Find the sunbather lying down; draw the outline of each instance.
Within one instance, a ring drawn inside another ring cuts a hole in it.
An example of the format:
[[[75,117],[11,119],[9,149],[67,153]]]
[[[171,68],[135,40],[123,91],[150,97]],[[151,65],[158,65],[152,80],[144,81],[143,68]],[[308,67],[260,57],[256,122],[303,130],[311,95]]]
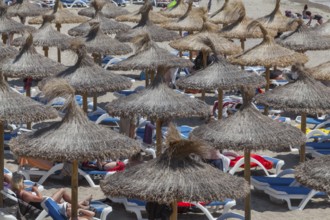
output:
[[[108,171],[123,171],[125,168],[125,163],[122,163],[124,162],[118,160],[116,161],[106,162],[102,162],[98,160],[97,159],[96,163],[90,162],[91,161],[86,161],[82,163],[82,168],[85,169],[99,170]]]

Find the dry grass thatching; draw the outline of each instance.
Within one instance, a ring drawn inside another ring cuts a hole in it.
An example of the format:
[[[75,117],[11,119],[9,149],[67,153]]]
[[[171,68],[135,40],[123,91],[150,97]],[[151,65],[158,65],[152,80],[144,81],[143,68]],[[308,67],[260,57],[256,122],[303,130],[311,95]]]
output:
[[[285,111],[297,113],[305,112],[306,113],[319,113],[330,112],[330,97],[326,94],[330,94],[330,88],[325,86],[321,82],[317,81],[310,77],[308,71],[301,65],[298,64],[292,67],[292,71],[298,73],[298,78],[295,82],[284,85],[276,88],[271,91],[258,95],[255,99],[260,103],[265,104]]]
[[[224,5],[218,10],[211,15],[209,21],[210,21],[217,24],[230,24],[236,21],[241,17],[242,13],[245,13],[245,9],[244,5],[241,0],[225,0]]]
[[[158,118],[164,119],[176,117],[186,117],[196,115],[202,115],[207,116],[209,113],[209,108],[207,104],[200,100],[190,98],[182,94],[180,94],[169,88],[167,84],[164,81],[164,76],[168,69],[168,68],[159,67],[155,79],[149,87],[139,93],[130,95],[113,101],[106,106],[107,110],[110,114],[127,118],[131,118],[135,115],[146,116],[153,118],[153,119]]]
[[[122,15],[129,14],[129,11],[120,7],[116,6],[113,2],[106,0],[105,3],[105,4],[101,11],[106,18],[115,18],[118,16]],[[78,15],[90,17],[92,18],[95,14],[95,9],[92,7],[86,7],[88,8],[81,9],[78,13]]]
[[[246,148],[253,150],[258,150],[265,149],[275,151],[289,150],[289,146],[297,146],[303,144],[306,140],[305,135],[297,128],[287,124],[275,121],[261,113],[252,106],[251,102],[256,90],[252,88],[244,89],[243,100],[243,104],[239,111],[225,120],[211,122],[211,123],[201,126],[193,130],[191,134],[191,138],[197,138],[206,141],[216,148],[221,150],[225,149],[238,150],[242,150]]]
[[[289,24],[292,20],[292,18],[289,18],[281,13],[280,8],[280,4],[281,0],[276,0],[276,3],[275,8],[270,14],[265,16],[258,19],[256,20],[258,21],[267,29],[274,29],[278,31],[279,32],[292,31],[296,28],[294,26]]]
[[[67,99],[66,105],[66,114],[60,122],[55,122],[48,127],[24,134],[9,143],[13,153],[19,156],[24,156],[54,161],[92,160],[97,159],[103,160],[111,158],[112,159],[126,158],[140,151],[139,143],[110,129],[105,128],[90,121],[80,107],[75,103],[74,94],[74,90],[63,80],[56,80],[50,82],[45,87],[43,91],[47,98],[64,97]]]
[[[10,58],[2,60],[0,67],[0,71],[4,76],[11,77],[23,78],[28,77],[32,77],[33,79],[37,79],[47,77],[59,72],[65,69],[65,66],[61,64],[43,56],[37,53],[33,45],[33,38],[31,34],[26,38],[26,41],[21,50],[14,58]]]
[[[18,52],[19,51],[15,48],[11,46],[3,45],[5,44],[0,43],[0,57],[1,59],[6,58],[11,58],[15,56]]]
[[[304,52],[308,50],[325,50],[330,49],[330,36],[327,37],[323,36],[319,36],[321,35],[312,28],[310,28],[302,22],[304,21],[300,19],[297,19],[292,22],[298,22],[298,26],[296,30],[285,35],[280,37],[281,38],[277,40],[277,43],[281,44],[281,45],[293,50],[297,51]]]
[[[149,19],[149,13],[152,8],[152,4],[146,4],[140,8],[141,18],[141,19],[138,24],[128,31],[118,33],[115,38],[122,42],[128,42],[130,41],[137,36],[145,32],[149,33],[150,36],[152,40],[158,42],[169,41],[180,37],[179,36],[178,34],[172,31],[167,30],[163,28],[153,24]]]
[[[22,24],[15,21],[8,17],[7,11],[7,7],[2,5],[0,5],[0,33],[22,33],[26,31],[32,32],[36,29],[30,26],[26,26]]]
[[[299,165],[295,168],[295,177],[299,183],[303,184],[302,185],[318,191],[330,193],[330,179],[329,177],[330,173],[329,169],[330,165],[330,157],[328,156],[322,156],[309,161],[303,163]]]
[[[48,9],[40,7],[40,6],[34,3],[30,3],[30,1],[26,0],[17,0],[16,3],[8,7],[8,12],[9,16],[30,17],[32,17],[41,15],[47,12],[48,10]]]
[[[194,74],[186,78],[182,78],[177,81],[176,85],[183,88],[190,89],[199,89],[203,90],[210,89],[228,89],[237,88],[248,85],[253,86],[259,86],[265,83],[265,81],[263,77],[256,74],[243,71],[239,68],[227,62],[225,58],[218,56],[215,57],[215,61],[204,69],[198,71]],[[213,48],[213,51],[216,55],[215,51],[214,46],[210,40],[206,38],[207,39],[203,39],[205,45],[209,45],[210,48]]]
[[[34,122],[41,121],[47,119],[56,118],[57,114],[56,110],[48,106],[43,105],[33,100],[28,97],[23,96],[12,90],[9,86],[4,80],[2,75],[0,75],[0,121],[4,122],[5,121],[9,123],[21,123]]]
[[[246,51],[242,54],[234,57],[230,57],[229,61],[235,64],[245,66],[259,66],[274,67],[272,66],[284,67],[289,66],[295,63],[305,63],[308,61],[308,57],[304,54],[293,51],[276,44],[273,37],[269,35],[267,30],[257,21],[252,21],[248,27],[249,30],[257,28],[260,28],[263,33],[263,41],[259,44]]]
[[[329,20],[321,25],[315,27],[314,31],[315,31],[322,36],[330,37],[330,18]]]
[[[135,166],[128,169],[123,172],[112,175],[101,182],[101,190],[108,196],[119,197],[136,198],[145,201],[157,202],[161,204],[169,204],[175,201],[185,201],[189,202],[204,201],[222,201],[227,198],[231,198],[236,199],[244,197],[249,191],[249,187],[247,183],[243,178],[230,175],[201,161],[201,154],[204,150],[199,142],[187,140],[181,140],[180,136],[177,131],[172,131],[177,128],[171,126],[169,130],[170,135],[167,136],[168,147],[161,156],[146,163]]]
[[[330,81],[330,60],[329,62],[323,63],[310,69],[309,71],[311,76],[314,78],[318,80],[329,81]]]
[[[91,28],[89,32],[84,39],[87,51],[90,53],[96,53],[104,55],[122,55],[133,52],[132,48],[127,44],[122,43],[117,40],[110,37],[103,33],[100,29],[100,24],[98,23],[91,23]]]
[[[175,21],[163,23],[159,25],[167,29],[177,31],[199,31],[202,29],[204,21],[203,22],[203,18],[207,12],[207,11],[204,7],[196,8],[192,8],[193,1],[190,1],[186,13],[180,17]]]
[[[160,47],[156,43],[152,41],[147,33],[144,33],[134,39],[135,44],[136,48],[135,54],[120,62],[110,67],[111,69],[116,70],[143,70],[147,69],[152,70],[156,70],[159,66],[174,67],[187,67],[192,66],[192,62],[186,59],[181,58],[174,55],[170,54],[167,50]]]
[[[160,11],[159,13],[167,17],[172,18],[176,18],[180,17],[186,13],[188,6],[185,2],[184,0],[177,0],[177,4],[172,8],[165,11]]]
[[[241,53],[241,47],[232,42],[225,38],[221,37],[218,31],[218,26],[211,23],[205,20],[201,32],[178,39],[173,41],[169,43],[170,46],[178,50],[183,51],[204,51],[211,52],[210,47],[204,44],[202,39],[207,38],[211,40],[215,47],[216,54],[231,55]]]
[[[32,34],[33,38],[33,45],[36,46],[51,47],[55,46],[56,47],[63,48],[68,47],[68,44],[70,39],[71,38],[66,35],[59,32],[53,28],[51,22],[55,19],[54,15],[44,15],[43,18],[43,23],[41,27],[36,31]],[[16,46],[20,46],[24,44],[26,38],[24,37],[20,37],[15,39],[14,40],[11,44]]]
[[[105,92],[112,91],[110,92],[129,88],[132,85],[131,80],[123,76],[117,75],[110,72],[104,69],[95,63],[91,57],[87,55],[86,46],[80,41],[76,40],[71,43],[70,49],[76,53],[78,57],[76,64],[60,72],[53,77],[56,78],[63,78],[74,88],[77,93],[81,94],[85,93],[92,94]],[[42,90],[46,84],[52,78],[49,78],[42,81],[39,86]]]

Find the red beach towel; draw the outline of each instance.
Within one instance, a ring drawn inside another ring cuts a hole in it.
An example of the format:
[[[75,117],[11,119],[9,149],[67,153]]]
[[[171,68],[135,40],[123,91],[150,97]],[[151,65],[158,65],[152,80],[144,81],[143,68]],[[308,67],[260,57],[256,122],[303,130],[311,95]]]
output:
[[[251,153],[251,157],[255,159],[261,163],[266,169],[272,169],[273,165],[273,163],[272,162],[265,159],[261,156],[260,155],[252,154]],[[240,159],[244,157],[245,156],[238,156],[233,159],[231,159],[230,163],[230,167],[236,166],[235,165]],[[255,167],[258,166],[256,163],[251,162],[251,167]],[[245,166],[243,165],[240,167],[242,168]]]

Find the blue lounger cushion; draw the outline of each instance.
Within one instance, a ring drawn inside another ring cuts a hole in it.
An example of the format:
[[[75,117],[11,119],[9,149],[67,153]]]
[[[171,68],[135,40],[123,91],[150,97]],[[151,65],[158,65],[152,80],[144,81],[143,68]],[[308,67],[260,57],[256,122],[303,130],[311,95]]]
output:
[[[325,155],[330,155],[330,150],[316,150],[317,153]]]
[[[294,178],[286,177],[276,177],[258,176],[252,176],[252,178],[259,182],[268,183],[269,185],[284,186],[288,186],[294,182],[295,180]]]
[[[275,186],[271,186],[269,187],[277,191],[287,193],[285,194],[298,195],[308,195],[311,191],[312,189],[304,187],[299,186],[299,187],[281,186],[277,186],[273,185]],[[326,194],[327,193],[321,192],[320,192],[315,195],[316,196],[325,196]]]
[[[267,160],[272,162],[273,163],[273,167],[276,167],[279,161],[280,161],[282,160],[273,157],[263,156],[262,157]]]
[[[314,149],[318,149],[322,150],[322,149],[326,150],[330,150],[330,142],[324,142],[320,143],[314,142],[310,142],[306,143],[306,146],[310,147]]]

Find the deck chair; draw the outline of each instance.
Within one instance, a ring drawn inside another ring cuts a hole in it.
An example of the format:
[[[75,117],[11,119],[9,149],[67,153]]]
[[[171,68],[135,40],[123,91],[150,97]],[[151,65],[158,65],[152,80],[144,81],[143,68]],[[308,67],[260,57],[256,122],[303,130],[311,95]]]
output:
[[[307,117],[306,122],[308,124],[313,124],[314,126],[313,130],[314,129],[320,124],[324,123],[325,122],[329,124],[330,124],[330,119],[328,115],[323,115],[323,116],[315,118]],[[296,122],[300,124],[301,122],[301,116],[297,116],[295,120]]]
[[[53,199],[49,197],[44,197],[46,198],[42,201],[41,205],[48,214],[55,220],[66,220],[68,219],[59,212],[60,207],[59,206]],[[102,220],[106,220],[107,217],[110,212],[112,212],[112,207],[102,204],[105,205],[102,209],[100,218],[93,217],[95,218],[92,219],[98,220],[98,219]],[[93,207],[92,203],[91,206]]]
[[[61,0],[61,4],[62,3],[64,7],[68,8],[77,7],[89,7],[89,5],[90,1],[80,0],[68,1],[70,0]]]
[[[287,203],[289,210],[303,210],[309,201],[314,197],[327,197],[327,193],[320,192],[315,190],[300,186],[271,186],[266,188],[264,192],[269,195],[271,201],[281,200],[287,202]],[[301,200],[301,201],[298,206],[294,206],[292,205],[291,200]]]

